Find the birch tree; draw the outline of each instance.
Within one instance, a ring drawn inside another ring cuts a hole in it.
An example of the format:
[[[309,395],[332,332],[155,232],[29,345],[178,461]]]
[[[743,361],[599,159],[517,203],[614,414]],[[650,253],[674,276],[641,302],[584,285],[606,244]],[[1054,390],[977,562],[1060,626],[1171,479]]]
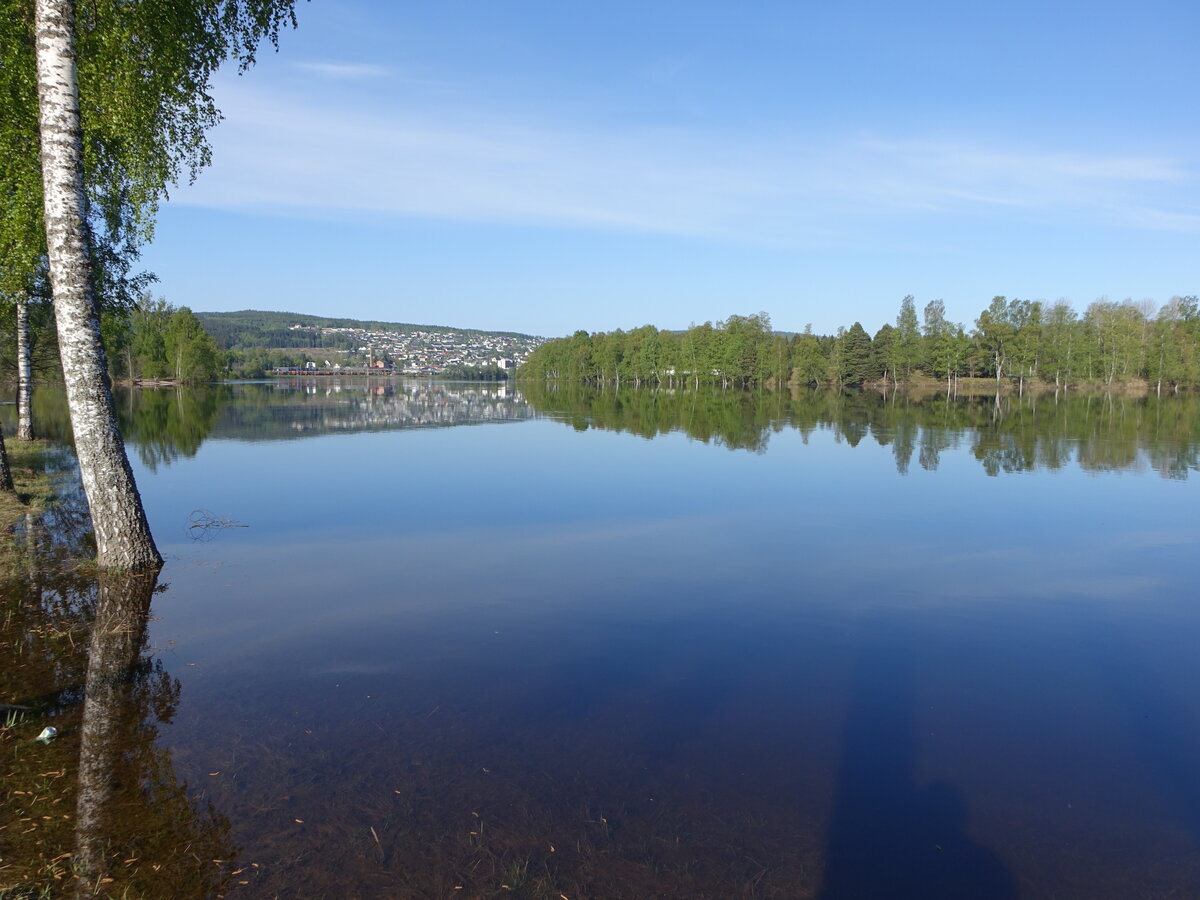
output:
[[[34,74],[28,59],[31,39],[22,17],[13,15],[13,10],[0,8],[0,49],[4,62],[0,67],[0,100],[4,113],[0,137],[0,296],[14,305],[16,313],[18,376],[18,440],[32,440],[28,330],[29,296],[36,273],[44,256],[44,229],[41,217],[42,207],[38,171],[38,141],[36,127],[36,94],[33,90]]]
[[[1002,296],[996,296],[976,321],[977,335],[978,342],[991,358],[993,371],[999,388],[1007,361],[1009,348],[1014,332],[1009,316],[1008,300]]]
[[[926,358],[932,374],[941,373],[946,376],[948,394],[952,388],[956,359],[955,325],[945,318],[945,306],[942,300],[938,299],[929,302],[924,308],[923,314],[924,324],[924,339],[927,350]]]
[[[70,0],[35,0],[35,33],[46,241],[61,358],[78,460],[96,537],[98,564],[109,569],[141,570],[161,567],[162,561],[153,540],[120,433],[108,384],[88,251],[82,161],[82,141],[75,60],[74,9]]]
[[[902,370],[905,380],[909,379],[914,369],[919,366],[922,354],[921,337],[913,295],[907,295],[902,299],[900,312],[897,317],[894,350],[893,376],[898,376],[897,369]]]
[[[17,399],[18,415],[17,439],[23,441],[32,441],[34,437],[32,421],[32,370],[30,348],[30,334],[28,300],[23,293],[16,300],[17,367],[18,381]]]
[[[90,222],[100,222],[108,247],[130,252],[151,234],[157,202],[184,172],[192,176],[210,160],[204,132],[220,118],[209,92],[211,74],[230,56],[248,67],[263,36],[274,42],[281,26],[294,23],[293,0],[88,0],[88,53],[78,54],[74,0],[35,0],[33,22],[43,218],[61,357],[78,458],[96,534],[98,565],[108,569],[141,570],[161,566],[121,438],[107,382],[90,251],[96,248]],[[80,68],[90,73],[93,93],[84,95],[82,106],[97,113],[86,118],[89,129],[94,125],[102,138],[85,144],[78,83]],[[84,182],[86,150],[96,190],[89,194]],[[26,5],[5,0],[3,12],[22,14]]]

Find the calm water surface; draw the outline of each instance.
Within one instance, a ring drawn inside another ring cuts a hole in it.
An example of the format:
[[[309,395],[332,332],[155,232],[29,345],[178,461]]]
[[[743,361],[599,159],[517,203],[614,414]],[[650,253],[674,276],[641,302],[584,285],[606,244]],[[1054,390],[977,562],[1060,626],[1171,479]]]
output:
[[[166,564],[144,634],[138,685],[124,693],[125,723],[109,739],[144,799],[120,801],[141,824],[111,825],[112,857],[125,839],[167,859],[178,896],[648,898],[1039,897],[1076,898],[1200,896],[1200,516],[1200,411],[1195,398],[884,399],[877,396],[614,393],[398,383],[388,387],[323,383],[233,386],[204,394],[147,391],[120,397],[138,481]],[[54,752],[80,751],[79,714],[56,694],[64,735]],[[149,847],[144,797],[155,796],[163,839]]]

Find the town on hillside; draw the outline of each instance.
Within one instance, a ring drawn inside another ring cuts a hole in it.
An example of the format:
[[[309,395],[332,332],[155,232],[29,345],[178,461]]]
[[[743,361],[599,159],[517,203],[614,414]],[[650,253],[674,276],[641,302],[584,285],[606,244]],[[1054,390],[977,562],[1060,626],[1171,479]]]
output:
[[[318,333],[333,346],[354,348],[338,350],[328,349],[323,368],[318,362],[310,362],[305,366],[310,372],[327,370],[345,373],[359,370],[411,375],[437,375],[456,368],[493,368],[508,370],[517,368],[545,339],[539,337],[439,330],[374,330],[352,327],[325,327],[297,323],[288,327],[292,332]]]

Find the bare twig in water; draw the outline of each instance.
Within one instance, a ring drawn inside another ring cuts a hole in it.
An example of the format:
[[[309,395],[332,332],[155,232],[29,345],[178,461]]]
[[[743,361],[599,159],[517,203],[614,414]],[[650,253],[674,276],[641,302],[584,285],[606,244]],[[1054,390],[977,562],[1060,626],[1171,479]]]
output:
[[[221,529],[232,528],[245,528],[250,526],[238,523],[235,520],[219,517],[207,510],[197,509],[188,515],[188,533],[193,541],[211,541]]]

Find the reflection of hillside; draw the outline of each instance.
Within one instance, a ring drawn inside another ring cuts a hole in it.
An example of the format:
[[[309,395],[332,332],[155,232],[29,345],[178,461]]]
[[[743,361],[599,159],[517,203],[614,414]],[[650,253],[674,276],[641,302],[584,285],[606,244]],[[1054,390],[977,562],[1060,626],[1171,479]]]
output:
[[[151,471],[180,457],[193,457],[208,438],[248,441],[282,440],[326,434],[461,426],[527,420],[537,414],[523,396],[505,383],[497,384],[324,378],[260,383],[241,383],[188,387],[117,389],[114,396],[123,434],[132,451]],[[49,387],[36,391],[34,415],[38,432],[44,437],[69,443],[71,432],[62,388]],[[13,408],[0,406],[0,420],[11,425]]]
[[[433,382],[401,382],[369,385],[364,381],[331,382],[327,381],[297,381],[233,386],[231,402],[222,410],[212,430],[211,437],[252,441],[286,439],[332,433],[444,427],[524,420],[536,414],[520,394],[506,386],[483,386]]]
[[[522,384],[522,388],[535,410],[581,430],[593,427],[651,437],[672,432],[735,449],[765,453],[771,434],[792,427],[804,435],[826,430],[839,442],[855,447],[868,437],[877,445],[891,448],[898,473],[906,474],[914,457],[923,470],[937,470],[943,451],[966,447],[989,474],[1063,468],[1074,465],[1089,472],[1154,469],[1164,477],[1183,478],[1200,468],[1200,397],[1137,398],[1090,394],[1077,395],[947,399],[941,395],[918,398],[865,391],[800,390],[791,392],[747,392],[702,388],[698,391],[597,388],[581,385]]]
[[[923,470],[937,470],[943,451],[967,449],[989,474],[1074,467],[1093,472],[1154,470],[1164,477],[1182,479],[1200,468],[1200,395],[1132,397],[1090,393],[945,399],[944,395],[911,396],[863,391],[809,390],[751,392],[702,387],[699,391],[523,382],[519,393],[508,385],[416,381],[302,380],[192,388],[119,390],[116,400],[126,438],[148,468],[195,453],[208,437],[247,441],[282,440],[326,434],[445,427],[525,420],[542,414],[582,430],[592,427],[650,437],[674,432],[736,450],[765,453],[772,434],[793,427],[804,436],[823,430],[852,448],[866,439],[891,449],[898,473],[906,474],[914,460]],[[35,394],[35,419],[41,435],[67,440],[70,433],[61,390],[43,389]],[[0,406],[0,418],[11,423],[13,407]]]

